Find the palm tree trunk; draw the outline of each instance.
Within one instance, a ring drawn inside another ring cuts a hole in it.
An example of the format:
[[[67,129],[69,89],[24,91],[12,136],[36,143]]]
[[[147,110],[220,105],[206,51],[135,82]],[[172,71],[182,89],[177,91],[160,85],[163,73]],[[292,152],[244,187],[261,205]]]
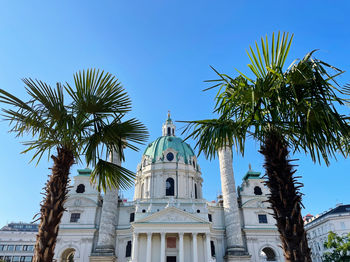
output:
[[[296,177],[293,176],[296,171],[288,156],[289,154],[288,147],[284,139],[277,132],[271,131],[267,136],[264,143],[261,148],[260,153],[264,154],[265,160],[264,165],[268,179],[266,183],[270,190],[270,194],[267,198],[273,210],[273,215],[277,222],[277,226],[280,236],[286,262],[311,262],[310,251],[307,242],[306,234],[301,213],[301,203],[302,195],[299,190],[303,184],[296,182]]]
[[[74,157],[72,151],[61,148],[57,148],[57,156],[51,156],[54,162],[51,176],[46,184],[44,201],[41,204],[41,213],[39,229],[36,241],[33,262],[51,262],[53,258],[60,221],[64,211],[64,203],[67,198],[70,168],[74,162]]]

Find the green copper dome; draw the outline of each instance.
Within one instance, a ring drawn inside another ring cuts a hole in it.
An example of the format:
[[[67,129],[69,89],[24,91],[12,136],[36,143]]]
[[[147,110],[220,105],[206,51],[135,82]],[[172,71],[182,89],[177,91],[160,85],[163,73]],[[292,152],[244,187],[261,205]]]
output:
[[[144,155],[151,157],[153,164],[157,159],[162,158],[160,159],[164,160],[164,157],[163,152],[169,148],[170,148],[177,152],[175,160],[178,161],[180,156],[183,158],[185,163],[188,164],[190,159],[195,155],[189,144],[185,143],[181,138],[173,136],[161,136],[153,142],[149,144],[144,153]]]

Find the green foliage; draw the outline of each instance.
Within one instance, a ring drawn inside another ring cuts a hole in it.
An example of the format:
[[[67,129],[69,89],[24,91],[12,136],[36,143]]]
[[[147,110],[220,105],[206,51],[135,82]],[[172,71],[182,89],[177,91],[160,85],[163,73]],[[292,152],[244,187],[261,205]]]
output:
[[[328,235],[328,239],[324,244],[325,249],[330,249],[330,251],[324,252],[323,259],[323,261],[328,262],[349,262],[350,260],[350,233],[349,233],[345,236],[340,236],[335,233],[331,231],[330,231]]]
[[[324,159],[329,165],[329,156],[334,156],[338,151],[346,156],[347,150],[343,140],[349,141],[350,133],[350,126],[347,122],[350,118],[338,112],[338,108],[344,108],[345,103],[349,101],[350,91],[348,87],[339,87],[335,79],[342,71],[324,62],[313,57],[315,51],[306,54],[303,59],[295,61],[285,70],[285,64],[291,45],[293,36],[278,33],[277,39],[273,33],[271,44],[266,37],[261,39],[261,45],[255,44],[256,48],[250,47],[248,53],[250,60],[249,68],[251,77],[246,74],[239,72],[238,76],[232,77],[220,73],[213,68],[220,78],[216,80],[210,80],[215,83],[211,88],[220,87],[216,97],[215,111],[220,117],[214,120],[195,121],[189,122],[186,131],[192,130],[189,136],[199,139],[196,147],[210,156],[215,156],[215,148],[218,148],[223,140],[219,138],[224,136],[226,143],[233,144],[243,155],[246,136],[250,135],[263,143],[267,133],[273,131],[278,133],[284,137],[290,147],[297,151],[303,151],[310,154],[313,161]],[[228,121],[232,124],[220,132],[211,132],[213,136],[209,135],[210,127],[214,123],[218,126],[224,126]],[[208,148],[211,139],[219,142],[217,143]]]
[[[133,184],[134,173],[118,165],[104,161],[112,154],[116,153],[124,161],[124,148],[129,148],[133,150],[138,150],[137,144],[143,144],[148,137],[147,128],[135,118],[124,120],[125,115],[131,111],[131,101],[121,84],[113,75],[93,69],[79,72],[74,75],[74,85],[57,83],[54,88],[39,80],[23,79],[26,91],[30,98],[26,102],[0,88],[0,101],[8,106],[2,109],[5,120],[9,121],[11,127],[10,131],[20,137],[28,134],[33,139],[23,143],[26,147],[23,153],[34,151],[32,160],[36,159],[38,163],[46,152],[49,159],[53,150],[59,147],[71,150],[77,161],[82,161],[81,156],[85,155],[85,162],[94,168],[92,177],[93,181],[98,181],[98,188],[106,189],[106,186],[113,186],[127,188]],[[69,103],[65,103],[65,91],[68,94]]]

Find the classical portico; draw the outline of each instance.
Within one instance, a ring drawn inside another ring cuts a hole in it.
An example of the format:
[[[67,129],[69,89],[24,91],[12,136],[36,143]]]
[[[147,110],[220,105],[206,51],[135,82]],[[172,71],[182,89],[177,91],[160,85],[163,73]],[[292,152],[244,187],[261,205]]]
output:
[[[133,239],[132,262],[139,262],[143,261],[148,262],[157,261],[164,262],[170,261],[185,262],[200,262],[205,261],[209,262],[214,261],[211,252],[211,248],[210,223],[198,217],[174,207],[169,207],[161,211],[143,219],[136,221],[132,224],[133,232]],[[143,251],[142,246],[145,247]]]

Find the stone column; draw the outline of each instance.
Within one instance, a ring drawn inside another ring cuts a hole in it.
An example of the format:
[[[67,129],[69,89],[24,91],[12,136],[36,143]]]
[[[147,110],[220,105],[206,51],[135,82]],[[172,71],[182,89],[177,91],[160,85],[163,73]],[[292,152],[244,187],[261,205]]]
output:
[[[207,261],[210,262],[212,261],[211,250],[210,235],[210,233],[206,233],[206,249],[207,257]]]
[[[184,262],[184,242],[183,240],[184,234],[185,233],[181,232],[179,234],[179,262]]]
[[[240,217],[238,206],[236,190],[233,172],[233,159],[232,148],[228,146],[218,149],[219,162],[220,166],[220,172],[222,191],[223,197],[224,217],[226,230],[227,246],[227,254],[232,255],[245,255],[246,253],[243,243],[242,237]]]
[[[147,233],[147,248],[146,252],[147,252],[146,258],[146,262],[151,262],[151,258],[152,254],[151,249],[152,251],[152,233]]]
[[[193,262],[198,262],[198,253],[197,238],[197,233],[192,233],[192,240],[193,248],[192,246],[193,250]]]
[[[96,259],[93,257],[104,257],[105,261],[115,261],[115,257],[116,229],[117,218],[118,212],[118,188],[111,188],[107,187],[103,199],[101,218],[99,228],[98,239],[96,248],[92,254],[92,260]],[[110,162],[120,166],[121,162],[118,154],[114,152],[114,153],[110,155]]]
[[[137,262],[138,256],[138,233],[135,233],[134,231],[133,237],[132,252],[132,262]]]
[[[160,253],[160,262],[165,262],[165,233],[163,232],[160,233],[161,237],[161,245],[160,250],[161,248]]]

